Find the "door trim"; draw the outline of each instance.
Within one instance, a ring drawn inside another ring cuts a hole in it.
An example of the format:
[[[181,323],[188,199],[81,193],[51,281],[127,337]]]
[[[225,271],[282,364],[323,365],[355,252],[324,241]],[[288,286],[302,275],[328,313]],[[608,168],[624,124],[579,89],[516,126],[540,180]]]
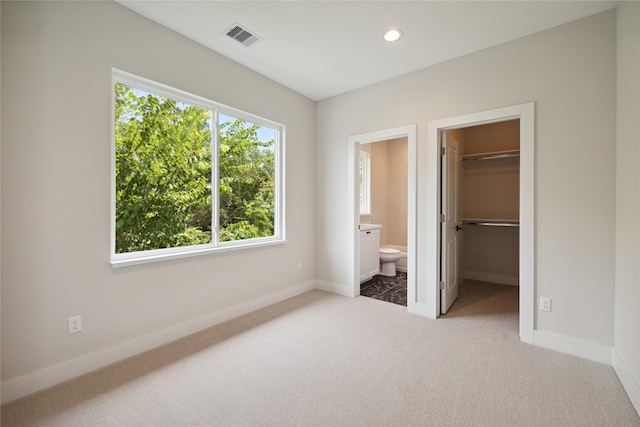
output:
[[[424,182],[418,184],[426,190],[420,195],[419,206],[425,206],[426,233],[420,236],[418,249],[424,248],[426,268],[417,270],[417,283],[425,283],[426,290],[425,313],[427,317],[435,319],[440,314],[439,281],[440,244],[441,236],[439,216],[441,183],[439,134],[442,131],[516,119],[520,119],[520,193],[519,208],[520,212],[519,245],[519,332],[522,342],[533,343],[535,303],[534,299],[535,277],[535,229],[534,144],[535,137],[534,132],[535,106],[532,102],[517,105],[437,120],[428,123],[428,138],[427,149],[419,160],[420,164],[426,165],[427,175]]]
[[[348,252],[354,256],[349,261],[348,271],[350,283],[349,289],[350,296],[354,297],[360,294],[359,256],[360,252],[359,243],[359,230],[358,226],[360,221],[359,208],[359,176],[358,172],[359,150],[360,144],[370,143],[406,137],[408,141],[408,153],[407,172],[408,176],[407,221],[407,310],[411,312],[416,302],[416,200],[417,196],[416,157],[416,140],[417,136],[416,124],[404,126],[350,136],[348,140],[348,151],[349,155],[348,170],[348,193],[349,228],[352,238],[348,239],[349,245]]]

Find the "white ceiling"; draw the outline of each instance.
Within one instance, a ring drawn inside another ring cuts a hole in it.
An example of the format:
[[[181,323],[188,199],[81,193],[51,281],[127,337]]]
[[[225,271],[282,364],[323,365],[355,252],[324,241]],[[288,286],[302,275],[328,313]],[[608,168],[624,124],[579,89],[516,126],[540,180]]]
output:
[[[120,4],[314,100],[319,100],[512,40],[615,7],[616,1],[312,1],[138,1],[118,0]],[[227,29],[237,22],[264,39],[249,48],[225,35]],[[385,42],[382,37],[385,29],[400,27],[405,35],[395,43]]]

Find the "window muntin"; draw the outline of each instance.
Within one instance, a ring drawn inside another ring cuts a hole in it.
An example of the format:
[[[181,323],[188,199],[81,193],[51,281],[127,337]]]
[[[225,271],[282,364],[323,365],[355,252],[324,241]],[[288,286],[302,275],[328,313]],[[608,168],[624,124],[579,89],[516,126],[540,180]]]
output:
[[[272,122],[154,82],[115,70],[113,74],[114,101],[112,204],[112,262],[114,266],[132,264],[212,251],[284,242],[282,165],[284,127]]]
[[[371,215],[370,190],[370,166],[371,162],[369,153],[364,151],[360,151],[359,160],[359,187],[360,215]]]

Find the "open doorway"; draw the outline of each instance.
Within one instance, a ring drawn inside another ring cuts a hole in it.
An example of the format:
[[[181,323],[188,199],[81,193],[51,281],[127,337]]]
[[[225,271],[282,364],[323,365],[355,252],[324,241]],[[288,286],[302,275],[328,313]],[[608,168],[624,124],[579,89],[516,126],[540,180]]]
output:
[[[451,175],[451,171],[447,172],[447,166],[456,170],[455,164],[441,163],[443,137],[449,132],[464,128],[508,121],[518,120],[520,140],[518,190],[517,201],[518,205],[518,263],[517,282],[519,286],[518,308],[519,314],[519,335],[521,340],[529,343],[533,343],[534,311],[534,111],[534,103],[513,106],[429,122],[429,137],[427,157],[425,163],[429,172],[428,181],[436,185],[425,185],[425,203],[427,207],[427,233],[437,237],[425,241],[427,257],[426,269],[418,271],[418,282],[425,281],[427,290],[426,311],[428,317],[437,318],[442,312],[442,294],[451,291],[452,284],[448,290],[445,281],[452,280],[446,276],[459,276],[459,265],[447,263],[447,256],[455,257],[459,249],[456,243],[448,245],[450,234],[460,232],[454,228],[461,226],[461,218],[451,219],[451,223],[447,224],[447,218],[443,216],[442,203],[447,211],[446,189],[443,185]],[[453,293],[450,298],[455,300]]]
[[[365,249],[361,247],[361,240],[360,191],[361,187],[360,176],[360,161],[361,145],[370,144],[385,141],[406,141],[406,253],[406,277],[407,291],[406,295],[407,307],[410,312],[415,303],[416,287],[415,259],[416,255],[416,166],[415,162],[416,156],[416,125],[407,126],[351,136],[349,140],[349,180],[352,185],[349,186],[349,206],[353,239],[351,239],[353,257],[350,263],[351,292],[353,296],[360,295],[361,272],[360,267],[362,257],[366,256]],[[374,256],[373,264],[378,265],[378,258]]]
[[[534,107],[533,102],[443,119],[430,121],[428,125],[428,139],[425,149],[416,150],[416,125],[407,126],[351,136],[348,141],[348,197],[349,231],[351,236],[347,250],[352,254],[348,263],[349,286],[344,290],[343,295],[356,297],[360,292],[359,196],[359,144],[404,137],[408,138],[408,161],[407,264],[407,310],[412,313],[434,319],[440,316],[440,272],[441,252],[440,241],[441,233],[440,194],[441,190],[440,137],[442,131],[516,119],[520,120],[519,245],[519,336],[522,341],[533,344],[534,317]],[[421,261],[418,269],[417,256]]]
[[[408,152],[408,139],[403,137],[359,145],[360,149],[360,255],[360,295],[382,301],[407,306],[407,257],[408,253],[407,240]]]
[[[520,118],[510,120],[441,131],[441,194],[441,211],[443,218],[441,232],[441,314],[460,315],[465,312],[510,314],[517,323],[518,312],[519,258],[519,188]]]

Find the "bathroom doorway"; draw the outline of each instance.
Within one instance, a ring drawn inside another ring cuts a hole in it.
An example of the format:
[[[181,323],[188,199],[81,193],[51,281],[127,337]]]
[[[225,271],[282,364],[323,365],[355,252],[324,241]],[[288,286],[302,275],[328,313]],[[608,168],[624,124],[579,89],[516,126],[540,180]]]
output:
[[[360,252],[366,256],[361,258],[360,295],[404,306],[407,306],[407,246],[408,144],[407,136],[388,140],[360,144],[360,187],[359,191],[360,211]],[[374,258],[371,264],[367,263],[369,257]]]
[[[360,295],[360,261],[364,248],[361,248],[360,239],[360,226],[361,222],[360,207],[360,158],[361,146],[370,145],[365,148],[372,148],[371,144],[380,143],[385,141],[386,147],[378,146],[383,150],[388,148],[390,144],[405,144],[404,155],[406,162],[406,210],[401,213],[405,218],[406,222],[405,238],[398,243],[407,243],[399,246],[406,246],[406,279],[407,289],[406,298],[408,311],[412,311],[412,307],[415,303],[416,285],[415,263],[416,245],[416,162],[416,125],[407,126],[352,136],[349,139],[349,175],[351,184],[349,188],[349,203],[351,230],[353,238],[351,239],[353,259],[350,263],[350,272],[352,296]],[[387,236],[394,226],[389,225],[383,233],[382,243],[393,244]],[[375,211],[368,221],[375,221]],[[363,220],[367,222],[367,217],[363,215]]]

